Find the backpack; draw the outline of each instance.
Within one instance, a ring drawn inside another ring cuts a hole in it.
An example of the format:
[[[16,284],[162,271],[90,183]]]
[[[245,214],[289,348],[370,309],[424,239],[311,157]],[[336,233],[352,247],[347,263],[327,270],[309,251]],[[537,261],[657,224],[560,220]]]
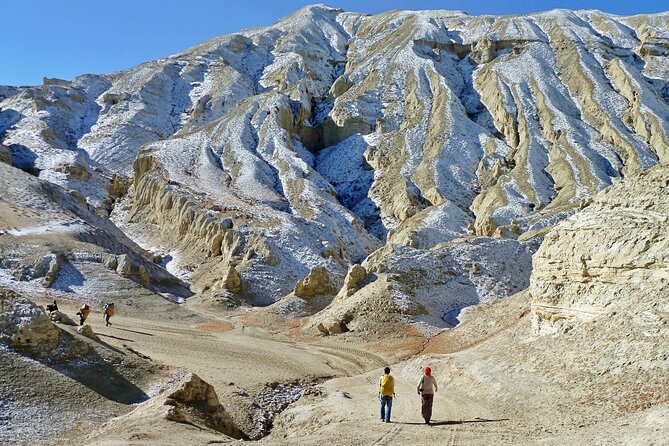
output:
[[[104,307],[104,312],[105,314],[109,314],[110,317],[114,315],[115,313],[115,308],[114,303],[106,303]]]
[[[394,377],[390,375],[385,375],[385,374],[381,377],[380,388],[379,392],[380,392],[382,396],[394,396]]]

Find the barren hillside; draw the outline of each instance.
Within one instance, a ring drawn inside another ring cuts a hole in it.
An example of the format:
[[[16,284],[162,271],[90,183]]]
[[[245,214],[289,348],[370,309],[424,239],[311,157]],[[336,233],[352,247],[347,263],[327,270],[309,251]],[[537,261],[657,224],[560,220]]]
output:
[[[150,384],[172,372],[171,392],[131,409],[143,398],[111,403],[95,399],[96,420],[122,415],[89,437],[90,442],[156,442],[201,427],[198,442],[216,441],[223,433],[255,440],[276,429],[264,442],[333,441],[343,423],[353,445],[357,433],[369,430],[365,403],[346,389],[365,389],[382,364],[400,361],[402,388],[419,376],[419,363],[431,360],[453,399],[438,399],[448,416],[466,418],[480,412],[519,421],[515,428],[473,424],[461,441],[521,444],[529,432],[542,432],[533,441],[551,443],[592,441],[611,417],[621,422],[666,413],[667,355],[662,346],[667,337],[667,166],[669,162],[669,13],[623,17],[596,11],[556,10],[521,16],[471,16],[459,11],[393,11],[370,16],[316,5],[301,9],[275,23],[216,38],[174,55],[111,74],[84,74],[71,81],[45,78],[42,86],[0,87],[0,288],[43,304],[59,298],[72,314],[85,301],[97,312],[107,301],[116,301],[122,326],[101,328],[99,313],[92,323],[104,338],[102,347],[87,339],[92,353],[47,359],[7,340],[15,336],[1,333],[3,365],[16,378],[17,364],[26,363],[41,378],[76,366],[82,355],[92,364],[111,361],[146,397]],[[0,410],[11,402],[29,415],[27,393],[7,383],[0,397]],[[82,336],[73,329],[51,330],[49,323],[38,325],[67,345]],[[419,431],[396,429],[369,443],[393,436],[410,442]],[[28,307],[4,297],[7,321]],[[131,373],[117,362],[131,353],[143,372]],[[158,423],[150,433],[141,427],[163,417],[182,424]],[[91,387],[66,381],[80,397]],[[623,439],[635,432],[623,424],[614,432]],[[43,309],[30,309],[31,317],[42,320]],[[282,403],[269,398],[278,387]],[[555,416],[566,417],[560,426],[551,424]],[[271,373],[256,369],[272,362]],[[18,433],[0,439],[21,441]],[[398,411],[410,417],[410,405]]]

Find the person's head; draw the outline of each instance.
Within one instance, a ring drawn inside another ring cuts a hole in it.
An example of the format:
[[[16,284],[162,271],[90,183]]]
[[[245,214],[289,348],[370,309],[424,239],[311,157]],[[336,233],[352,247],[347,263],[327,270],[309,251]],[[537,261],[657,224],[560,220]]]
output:
[[[389,367],[385,367],[384,370],[384,374],[390,374],[390,369]]]
[[[425,376],[431,376],[431,369],[430,367],[426,367],[425,366],[424,371]]]
[[[53,303],[54,304],[56,304],[56,300],[54,298]]]

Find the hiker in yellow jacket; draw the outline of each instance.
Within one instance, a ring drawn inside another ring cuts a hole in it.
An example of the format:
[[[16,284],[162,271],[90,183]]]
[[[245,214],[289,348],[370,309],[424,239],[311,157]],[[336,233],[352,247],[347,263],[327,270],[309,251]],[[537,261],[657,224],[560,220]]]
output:
[[[384,370],[384,375],[380,377],[379,384],[379,395],[381,404],[380,409],[380,417],[383,422],[390,423],[392,405],[393,397],[395,396],[394,387],[394,377],[390,373],[390,368],[386,367]]]

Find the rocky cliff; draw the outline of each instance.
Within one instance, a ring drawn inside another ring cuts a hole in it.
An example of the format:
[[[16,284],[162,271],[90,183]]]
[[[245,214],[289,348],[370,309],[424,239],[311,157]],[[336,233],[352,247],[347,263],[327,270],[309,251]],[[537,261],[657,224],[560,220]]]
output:
[[[665,164],[656,166],[609,188],[597,195],[589,207],[577,215],[561,223],[548,234],[533,260],[534,266],[530,288],[533,305],[533,325],[538,333],[557,333],[566,331],[581,323],[623,317],[627,322],[650,338],[668,336],[669,310],[667,295],[669,238],[667,234],[669,230],[669,167]]]
[[[473,303],[500,297],[527,286],[530,270],[529,257],[547,230],[588,203],[589,198],[615,181],[669,158],[669,13],[623,17],[598,12],[557,10],[524,16],[472,16],[456,11],[394,11],[376,15],[356,14],[318,5],[303,8],[273,25],[222,36],[175,55],[112,74],[80,76],[72,81],[45,79],[43,86],[0,89],[0,143],[9,149],[12,165],[67,189],[78,190],[89,203],[145,249],[161,255],[167,268],[212,299],[242,299],[254,305],[268,305],[291,293],[316,268],[327,268],[329,297],[343,285],[349,266],[364,262],[370,274],[386,274],[390,283],[383,297],[411,318],[426,313],[439,319]],[[415,288],[418,280],[421,291],[389,293],[388,289]],[[489,266],[502,256],[508,265]]]

